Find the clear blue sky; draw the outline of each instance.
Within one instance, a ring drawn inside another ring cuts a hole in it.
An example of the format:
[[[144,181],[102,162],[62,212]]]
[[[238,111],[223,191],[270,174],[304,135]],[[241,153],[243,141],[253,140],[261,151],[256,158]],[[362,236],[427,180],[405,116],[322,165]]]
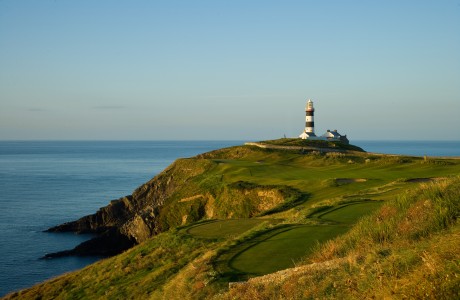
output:
[[[109,139],[114,140],[137,139],[222,139],[257,140],[300,135],[304,125],[304,106],[308,97],[313,100],[316,108],[315,119],[317,133],[322,133],[327,129],[337,129],[351,139],[431,139],[460,140],[460,0],[368,1],[264,1],[236,0],[184,1],[22,0],[0,0],[0,139]]]

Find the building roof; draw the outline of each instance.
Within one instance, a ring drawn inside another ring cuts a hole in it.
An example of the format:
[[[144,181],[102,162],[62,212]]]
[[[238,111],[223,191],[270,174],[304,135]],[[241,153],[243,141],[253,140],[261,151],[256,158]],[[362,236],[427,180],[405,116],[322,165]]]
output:
[[[341,134],[336,131],[338,130],[327,130],[327,132],[321,136],[331,138],[337,138],[337,139],[341,137],[342,136]]]

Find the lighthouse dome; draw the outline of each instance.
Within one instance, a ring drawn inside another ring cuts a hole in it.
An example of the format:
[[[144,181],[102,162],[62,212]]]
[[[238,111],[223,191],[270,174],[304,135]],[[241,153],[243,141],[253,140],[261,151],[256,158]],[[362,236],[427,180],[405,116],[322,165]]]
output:
[[[310,98],[307,102],[306,109],[308,111],[312,111],[314,110],[313,103],[313,102]]]

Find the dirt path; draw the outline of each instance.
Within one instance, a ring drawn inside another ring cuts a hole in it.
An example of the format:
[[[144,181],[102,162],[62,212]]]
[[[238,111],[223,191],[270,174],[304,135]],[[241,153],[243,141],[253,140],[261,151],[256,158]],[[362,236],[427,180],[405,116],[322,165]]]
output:
[[[350,260],[347,256],[346,258],[335,259],[324,262],[318,263],[314,263],[310,264],[283,270],[273,273],[257,277],[251,278],[247,281],[243,282],[229,282],[229,289],[243,289],[249,285],[268,285],[272,283],[281,283],[285,280],[294,275],[301,275],[306,274],[313,271],[320,270],[328,270],[337,269]]]

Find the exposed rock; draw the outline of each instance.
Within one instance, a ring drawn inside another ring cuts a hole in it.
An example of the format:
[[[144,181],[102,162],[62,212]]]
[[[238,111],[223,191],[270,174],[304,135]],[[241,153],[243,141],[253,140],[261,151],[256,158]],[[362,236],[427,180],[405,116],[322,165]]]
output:
[[[48,229],[47,232],[65,232],[88,233],[100,233],[111,227],[121,226],[130,216],[132,211],[132,206],[129,201],[132,201],[132,196],[128,196],[110,202],[108,206],[101,208],[94,214],[83,217],[76,221],[65,223]]]
[[[132,195],[111,201],[109,205],[101,208],[94,214],[83,217],[78,220],[62,224],[48,229],[47,232],[96,233],[97,237],[83,243],[71,250],[48,254],[44,257],[54,257],[70,255],[113,255],[121,252],[145,240],[161,231],[158,225],[158,215],[166,200],[175,191],[176,187],[181,185],[189,178],[200,174],[206,170],[206,164],[198,164],[191,168],[182,168],[191,163],[186,159],[180,159],[152,179],[135,190]]]
[[[130,248],[136,244],[136,241],[126,235],[122,233],[114,227],[111,227],[96,237],[82,243],[73,249],[52,253],[47,254],[42,258],[51,258],[67,256],[73,255],[80,256],[109,256],[117,254],[122,252]]]
[[[214,161],[215,157],[225,157],[225,148],[189,159],[179,159],[161,173],[135,190],[132,195],[127,196],[111,201],[109,205],[101,208],[94,214],[83,217],[78,220],[62,224],[46,230],[50,232],[94,233],[96,237],[83,243],[71,250],[49,254],[45,257],[52,257],[68,255],[111,255],[119,253],[169,228],[187,224],[206,218],[249,218],[276,209],[284,209],[283,205],[289,201],[291,206],[300,197],[300,193],[295,189],[284,186],[269,186],[257,185],[247,182],[237,182],[223,185],[220,176],[198,177],[203,173],[218,165],[219,162]],[[244,147],[233,149],[232,154],[238,156],[249,150]],[[202,187],[202,182],[209,184]]]
[[[186,202],[196,200],[202,198],[203,198],[205,197],[201,194],[197,195],[196,195],[189,197],[183,198],[180,200],[178,201],[181,202]]]

